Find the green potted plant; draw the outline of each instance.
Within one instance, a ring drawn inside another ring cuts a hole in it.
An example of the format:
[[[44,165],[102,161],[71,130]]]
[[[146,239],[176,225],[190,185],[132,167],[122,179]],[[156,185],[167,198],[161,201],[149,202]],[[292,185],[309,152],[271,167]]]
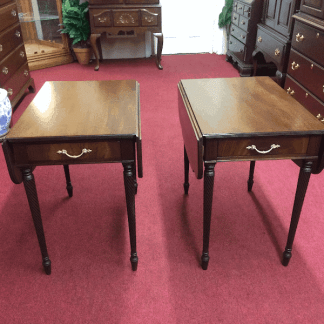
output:
[[[230,34],[230,30],[231,18],[233,6],[233,0],[225,0],[225,4],[223,8],[222,7],[222,11],[219,16],[218,24],[219,28],[224,28],[225,26],[226,30],[227,40],[228,40]]]
[[[80,4],[80,0],[63,0],[62,7],[62,17],[63,27],[60,32],[67,34],[72,41],[72,47],[75,54],[80,64],[88,64],[90,60],[91,52],[91,48],[88,41],[90,33],[90,27],[88,15],[88,1],[81,3]]]

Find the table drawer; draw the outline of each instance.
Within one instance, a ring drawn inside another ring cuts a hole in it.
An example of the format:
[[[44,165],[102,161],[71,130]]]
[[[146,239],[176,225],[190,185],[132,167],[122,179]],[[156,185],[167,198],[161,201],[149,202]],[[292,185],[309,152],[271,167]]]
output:
[[[234,25],[232,25],[231,28],[231,35],[232,35],[237,39],[241,41],[241,42],[245,44],[246,43],[247,33],[236,26]]]
[[[291,79],[289,75],[287,75],[284,88],[287,92],[289,94],[292,96],[309,111],[320,120],[324,123],[324,103],[319,100],[314,96],[306,89],[301,85],[297,82],[295,80]]]
[[[17,24],[12,28],[10,28],[7,32],[0,35],[0,61],[5,58],[5,56],[18,46],[23,43],[23,42],[21,34],[21,28],[19,24]]]
[[[259,159],[263,158],[268,159],[269,157],[276,158],[276,156],[280,156],[280,158],[284,158],[298,156],[307,154],[309,139],[308,137],[295,137],[279,136],[277,137],[261,137],[242,139],[229,139],[219,140],[217,158],[226,158],[233,159],[237,158],[242,159],[246,158],[248,159],[252,158]]]
[[[0,13],[0,20],[1,24],[0,27],[0,32],[10,26],[18,22],[19,20],[18,16],[17,5],[15,4],[11,4],[13,5],[9,5],[2,9],[2,10]]]
[[[324,68],[302,55],[292,49],[290,53],[288,68],[288,72],[293,78],[299,82],[312,93],[316,96],[321,100],[324,101]]]
[[[40,165],[63,164],[86,163],[92,163],[120,161],[122,160],[121,146],[120,141],[104,141],[100,142],[86,142],[64,143],[46,144],[42,143],[38,144],[14,144],[13,147],[15,165],[31,165],[35,164]]]

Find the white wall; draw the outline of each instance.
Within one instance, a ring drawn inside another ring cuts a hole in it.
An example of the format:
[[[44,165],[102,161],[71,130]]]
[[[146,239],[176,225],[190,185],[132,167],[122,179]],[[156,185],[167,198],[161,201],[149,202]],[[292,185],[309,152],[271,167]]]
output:
[[[226,51],[224,41],[224,36],[223,29],[218,29],[218,17],[226,0],[200,0],[200,2],[189,0],[159,0],[162,7],[162,30],[164,37],[164,42],[162,54],[195,53],[211,53],[224,54]],[[120,39],[106,39],[103,34],[101,38],[103,57],[108,59],[149,57],[151,54],[151,38],[147,34],[144,42],[136,38]]]

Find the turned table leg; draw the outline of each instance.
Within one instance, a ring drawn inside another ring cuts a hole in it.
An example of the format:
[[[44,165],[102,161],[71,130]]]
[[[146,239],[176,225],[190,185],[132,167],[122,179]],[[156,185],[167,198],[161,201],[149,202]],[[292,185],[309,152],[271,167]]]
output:
[[[69,168],[69,165],[64,165],[64,169],[66,180],[66,187],[69,197],[72,197],[73,195],[73,187],[71,183]]]
[[[153,36],[157,38],[157,48],[156,63],[157,67],[161,70],[163,69],[163,65],[162,67],[161,62],[162,56],[161,58],[163,46],[163,33],[153,33]]]
[[[136,248],[136,232],[135,209],[135,194],[134,177],[133,173],[134,167],[134,163],[123,163],[124,170],[123,175],[124,173],[124,182],[126,199],[128,219],[130,239],[131,251],[131,255],[130,259],[132,266],[132,270],[137,271],[138,259]]]
[[[42,256],[44,269],[47,275],[51,275],[51,262],[48,255],[43,227],[40,210],[38,198],[36,188],[34,177],[31,169],[25,169],[22,171],[23,177],[23,181],[28,201],[32,216],[37,236]]]
[[[292,252],[292,247],[297,227],[307,188],[311,173],[313,161],[304,161],[302,166],[300,170],[294,204],[292,213],[291,220],[288,237],[286,246],[283,256],[282,265],[287,266],[289,262],[292,255],[291,250]]]
[[[187,154],[185,147],[184,148],[184,175],[185,181],[183,185],[184,186],[184,190],[186,195],[188,194],[189,186],[189,162]]]
[[[248,191],[250,192],[252,189],[254,181],[253,179],[254,177],[255,161],[251,161],[250,163],[250,167],[249,178],[247,184],[248,182]]]
[[[202,269],[207,271],[209,259],[209,248],[210,226],[211,220],[212,204],[213,198],[214,176],[214,168],[216,163],[209,163],[205,162],[204,179],[204,194],[203,207],[204,211],[203,220],[203,251],[201,259],[202,261]]]
[[[96,59],[96,65],[94,70],[97,71],[99,70],[99,52],[97,44],[97,40],[100,36],[100,34],[91,34],[90,38],[90,42]]]

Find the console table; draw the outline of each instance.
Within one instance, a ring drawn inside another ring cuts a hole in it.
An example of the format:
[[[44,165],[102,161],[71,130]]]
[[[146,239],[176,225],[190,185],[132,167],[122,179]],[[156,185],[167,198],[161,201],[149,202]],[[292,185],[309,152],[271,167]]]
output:
[[[137,269],[138,258],[136,248],[135,207],[135,194],[137,185],[135,164],[137,153],[138,171],[138,176],[142,178],[142,161],[139,92],[139,84],[133,80],[125,81],[66,81],[46,82],[4,140],[3,149],[11,179],[16,184],[23,182],[28,200],[43,260],[43,264],[46,274],[51,274],[51,263],[47,249],[33,171],[36,166],[49,165],[64,165],[68,195],[72,198],[73,192],[69,170],[69,164],[108,163],[118,162],[122,163],[124,168],[124,179],[131,248],[131,262],[133,271]],[[94,108],[97,114],[92,114]]]
[[[209,259],[209,242],[212,208],[214,177],[214,169],[217,162],[234,161],[251,161],[248,185],[248,191],[252,190],[254,169],[256,160],[268,160],[291,159],[300,165],[300,171],[288,238],[282,261],[283,265],[287,266],[291,257],[292,246],[308,183],[311,173],[318,167],[319,155],[323,150],[324,125],[290,96],[275,82],[269,77],[251,77],[249,78],[240,78],[181,80],[178,85],[179,93],[179,114],[184,143],[185,180],[184,185],[185,193],[188,194],[189,184],[188,170],[190,165],[198,179],[204,178],[203,240],[202,269],[207,270]]]
[[[163,40],[161,14],[161,5],[159,4],[159,0],[89,0],[89,9],[91,32],[90,40],[96,60],[95,70],[99,70],[99,54],[101,59],[102,59],[101,47],[98,49],[98,40],[103,33],[105,33],[107,38],[124,38],[135,37],[139,34],[143,34],[148,31],[152,33],[152,47],[153,51],[154,38],[157,38],[157,45],[156,64],[159,69],[163,69],[161,62],[161,56],[163,44]]]

